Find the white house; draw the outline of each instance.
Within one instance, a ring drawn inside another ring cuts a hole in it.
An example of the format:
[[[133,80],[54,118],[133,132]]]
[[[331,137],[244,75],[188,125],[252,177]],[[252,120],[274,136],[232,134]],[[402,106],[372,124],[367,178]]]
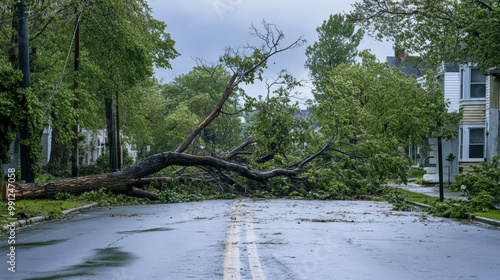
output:
[[[435,77],[443,89],[444,99],[449,105],[448,112],[458,112],[460,109],[460,74],[460,67],[450,63],[442,63],[438,69]],[[450,141],[442,140],[443,156],[442,162],[443,168],[443,182],[449,183],[454,181],[454,176],[458,174],[459,170],[459,161],[458,156],[459,142],[457,138]],[[438,166],[439,162],[438,153],[438,138],[430,138],[427,140],[430,148],[429,153],[429,166],[425,167],[426,173],[423,178],[427,182],[435,183],[439,182]]]
[[[106,148],[107,139],[105,131],[101,126],[96,132],[89,131],[83,128],[79,127],[79,131],[85,134],[84,140],[80,143],[79,156],[79,165],[89,165],[94,163],[104,152]],[[42,167],[46,166],[50,159],[52,140],[52,129],[50,127],[42,132],[41,143],[43,147],[42,152],[42,161],[38,164]],[[19,150],[20,152],[20,141],[18,133],[15,140],[10,144],[9,154],[12,159],[10,163],[3,165],[4,173],[7,173],[8,168],[14,168],[18,169],[20,165]],[[123,149],[127,149],[130,156],[132,156],[135,160],[137,156],[137,151],[134,150],[131,145],[125,142],[126,143],[122,143],[122,160],[123,158]]]
[[[496,68],[489,69],[483,74],[480,69],[471,65],[454,65],[450,63],[442,63],[437,70],[436,78],[443,88],[444,98],[449,104],[448,112],[459,112],[463,115],[457,128],[458,138],[450,141],[442,141],[443,152],[442,165],[443,163],[444,182],[454,182],[454,176],[461,172],[471,171],[471,165],[476,165],[485,161],[489,161],[500,152],[498,143],[499,129],[499,111],[500,69]],[[430,151],[416,147],[409,147],[407,150],[410,157],[421,166],[425,166],[426,173],[423,177],[425,181],[435,183],[439,182],[438,167],[439,160],[437,150],[437,139],[431,138],[426,139]],[[419,67],[425,67],[425,65],[416,66],[402,63],[405,55],[399,53],[397,57],[386,57],[390,68],[395,66],[408,75],[416,75],[422,82],[425,78],[419,71]]]
[[[458,127],[458,138],[451,141],[443,141],[443,159],[444,182],[448,182],[449,177],[453,183],[453,176],[461,172],[470,172],[472,165],[477,165],[485,161],[490,162],[493,157],[499,154],[498,136],[499,124],[499,87],[500,81],[499,76],[500,72],[496,69],[490,69],[483,74],[480,69],[471,65],[461,65],[457,67],[443,63],[436,77],[443,87],[445,98],[450,104],[449,111],[459,111],[462,115]],[[437,167],[426,167],[427,174],[423,178],[428,182],[438,182]],[[431,153],[437,159],[437,141],[430,139]],[[457,158],[450,164],[446,159],[451,154]],[[451,172],[450,177],[446,172]]]

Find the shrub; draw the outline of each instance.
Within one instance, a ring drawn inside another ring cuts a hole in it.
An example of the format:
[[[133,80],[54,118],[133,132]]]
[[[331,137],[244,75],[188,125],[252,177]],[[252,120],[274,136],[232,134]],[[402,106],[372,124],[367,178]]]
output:
[[[427,209],[428,213],[434,215],[442,217],[446,217],[460,219],[470,219],[474,217],[474,214],[467,201],[465,201],[458,199],[454,199],[450,198],[445,200],[444,202],[435,202]]]
[[[426,181],[424,179],[420,178],[416,180],[415,183],[418,184],[422,185],[426,183]]]
[[[407,203],[404,197],[398,189],[394,189],[388,193],[388,201],[393,204],[393,210],[400,211],[412,211],[416,208],[412,206]]]
[[[473,166],[473,172],[469,173],[463,173],[455,176],[456,182],[451,185],[450,189],[457,191],[458,190],[463,190],[470,197],[478,196],[482,193],[489,195],[493,198],[492,201],[494,205],[500,204],[500,156],[495,156],[492,160],[492,164],[482,163],[481,166]]]

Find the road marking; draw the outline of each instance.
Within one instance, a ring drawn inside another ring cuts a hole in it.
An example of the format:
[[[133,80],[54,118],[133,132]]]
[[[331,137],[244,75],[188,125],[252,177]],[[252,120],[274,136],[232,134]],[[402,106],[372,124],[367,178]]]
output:
[[[264,280],[266,279],[262,270],[259,258],[256,244],[256,240],[252,222],[252,217],[246,216],[245,223],[246,221],[246,229],[247,237],[246,235],[248,257],[251,274],[253,280]]]
[[[233,202],[231,213],[231,220],[226,240],[225,259],[224,264],[224,268],[223,279],[226,280],[230,279],[233,280],[240,280],[239,247],[239,241],[240,203],[239,199]]]

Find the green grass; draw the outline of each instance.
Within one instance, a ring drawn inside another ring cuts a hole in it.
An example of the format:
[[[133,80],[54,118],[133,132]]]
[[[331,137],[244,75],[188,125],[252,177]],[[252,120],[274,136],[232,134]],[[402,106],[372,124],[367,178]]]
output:
[[[404,196],[407,200],[421,203],[425,204],[429,204],[437,200],[437,198],[424,194],[410,191],[402,189],[398,189]]]
[[[15,218],[19,220],[28,219],[37,216],[47,215],[51,218],[55,218],[63,216],[62,210],[66,210],[87,204],[89,202],[81,201],[69,201],[55,200],[41,199],[39,200],[25,200],[13,201],[14,203],[11,207],[14,207],[14,217],[9,212],[9,206],[7,201],[0,201],[0,227],[8,223],[6,218]]]
[[[434,197],[424,194],[414,192],[402,189],[399,189],[400,193],[402,193],[407,200],[421,203],[429,205],[433,202],[437,202],[439,198],[435,197]],[[493,209],[486,212],[474,212],[475,215],[487,218],[496,220],[500,220],[500,210],[495,210]]]
[[[423,179],[423,175],[427,173],[426,172],[423,168],[414,168],[412,169],[411,169],[408,175],[409,178],[416,178],[424,180]]]
[[[45,182],[60,179],[62,179],[62,177],[58,177],[50,174],[42,174],[44,175],[39,175],[35,178],[35,182]]]
[[[490,210],[487,212],[477,212],[473,213],[477,216],[480,216],[486,218],[497,220],[500,220],[500,210]]]

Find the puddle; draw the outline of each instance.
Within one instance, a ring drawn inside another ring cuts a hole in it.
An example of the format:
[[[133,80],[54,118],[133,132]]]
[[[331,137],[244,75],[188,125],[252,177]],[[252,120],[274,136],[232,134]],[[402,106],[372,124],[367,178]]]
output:
[[[64,242],[70,240],[69,238],[64,238],[66,239],[60,239],[45,241],[38,242],[22,243],[16,244],[16,247],[25,248],[37,247],[42,246],[47,246],[56,244]]]
[[[149,229],[139,230],[121,231],[116,233],[121,234],[129,234],[140,233],[153,232],[157,232],[170,231],[174,229],[172,228],[153,228]]]
[[[43,246],[48,246],[64,242],[69,240],[71,239],[68,238],[64,239],[60,239],[44,241],[36,242],[16,243],[15,247],[23,248],[27,249],[28,248]],[[2,250],[10,247],[10,245],[6,245],[4,246],[0,246],[0,250],[1,248]]]
[[[80,279],[84,276],[98,275],[99,269],[102,269],[116,267],[125,267],[134,261],[136,258],[132,253],[123,251],[118,247],[109,247],[111,248],[95,249],[93,255],[84,259],[82,263],[64,268],[61,271],[40,273],[41,277],[28,278],[25,280],[66,279],[73,277],[77,277]]]

